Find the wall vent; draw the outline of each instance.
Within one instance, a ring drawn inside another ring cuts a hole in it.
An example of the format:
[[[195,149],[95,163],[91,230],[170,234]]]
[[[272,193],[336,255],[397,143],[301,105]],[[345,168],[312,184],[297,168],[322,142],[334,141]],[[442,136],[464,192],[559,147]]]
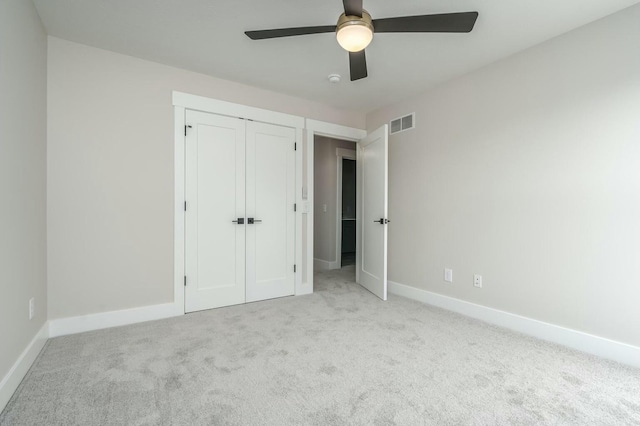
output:
[[[412,113],[405,116],[395,119],[390,122],[390,134],[392,135],[406,130],[415,129],[415,113]]]

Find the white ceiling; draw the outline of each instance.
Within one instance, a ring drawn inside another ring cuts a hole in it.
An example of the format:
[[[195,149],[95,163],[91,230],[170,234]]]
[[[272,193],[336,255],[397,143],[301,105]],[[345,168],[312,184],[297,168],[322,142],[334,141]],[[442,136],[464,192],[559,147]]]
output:
[[[334,25],[343,8],[340,0],[33,0],[49,34],[69,40],[267,89],[317,101],[336,107],[367,112],[423,91],[433,86],[639,2],[632,0],[364,0],[364,6],[374,18],[478,10],[479,16],[474,32],[468,34],[377,34],[367,50],[369,78],[354,82],[349,82],[348,55],[338,46],[333,33],[257,41],[252,41],[243,34],[245,30],[318,25]],[[333,72],[344,76],[339,85],[331,85],[326,77]]]

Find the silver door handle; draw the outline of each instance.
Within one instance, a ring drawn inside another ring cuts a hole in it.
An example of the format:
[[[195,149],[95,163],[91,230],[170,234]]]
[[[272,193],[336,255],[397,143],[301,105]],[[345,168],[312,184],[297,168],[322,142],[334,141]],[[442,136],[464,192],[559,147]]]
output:
[[[249,224],[260,223],[263,221],[261,220],[260,220],[252,218],[248,218],[247,221],[248,221],[247,223]]]
[[[237,220],[233,220],[232,223],[235,223],[240,225],[244,224],[244,218],[238,218]]]
[[[387,219],[382,218],[378,220],[375,220],[372,222],[382,224],[387,224],[391,222],[391,221]]]

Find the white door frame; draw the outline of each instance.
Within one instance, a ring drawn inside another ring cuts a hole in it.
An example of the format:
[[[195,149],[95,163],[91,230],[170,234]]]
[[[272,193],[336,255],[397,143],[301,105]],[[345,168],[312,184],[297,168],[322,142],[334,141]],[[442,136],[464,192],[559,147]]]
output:
[[[338,139],[357,142],[368,135],[365,130],[309,119],[306,119],[306,143],[305,147],[307,155],[307,162],[306,166],[307,174],[307,188],[306,186],[307,199],[303,201],[308,203],[307,210],[306,248],[306,281],[303,281],[301,287],[304,294],[313,292],[314,256],[314,182],[314,156],[315,140],[314,136],[323,136]]]
[[[336,214],[336,264],[339,269],[341,266],[342,226],[342,189],[343,167],[343,159],[347,159],[357,161],[357,155],[356,150],[352,150],[341,148],[336,148],[337,166],[337,191]]]
[[[185,311],[184,299],[185,269],[185,150],[186,146],[185,129],[187,131],[185,114],[188,109],[261,122],[289,127],[296,129],[296,140],[299,147],[296,152],[296,199],[299,205],[302,198],[302,151],[301,147],[304,133],[305,119],[301,117],[228,102],[175,91],[172,94],[174,110],[174,256],[174,311],[176,315],[184,315]],[[297,209],[296,216],[296,224],[295,261],[299,266],[295,275],[295,295],[305,294],[302,279],[301,267],[302,263],[302,209]]]

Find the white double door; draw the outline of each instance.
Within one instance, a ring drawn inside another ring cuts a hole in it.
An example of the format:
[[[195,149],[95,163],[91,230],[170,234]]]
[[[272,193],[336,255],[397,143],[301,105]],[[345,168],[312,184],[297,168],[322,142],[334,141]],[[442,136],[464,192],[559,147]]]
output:
[[[186,172],[185,311],[190,312],[292,295],[295,289],[294,261],[295,257],[295,129],[194,111],[187,111],[186,121],[189,127],[186,138]]]

